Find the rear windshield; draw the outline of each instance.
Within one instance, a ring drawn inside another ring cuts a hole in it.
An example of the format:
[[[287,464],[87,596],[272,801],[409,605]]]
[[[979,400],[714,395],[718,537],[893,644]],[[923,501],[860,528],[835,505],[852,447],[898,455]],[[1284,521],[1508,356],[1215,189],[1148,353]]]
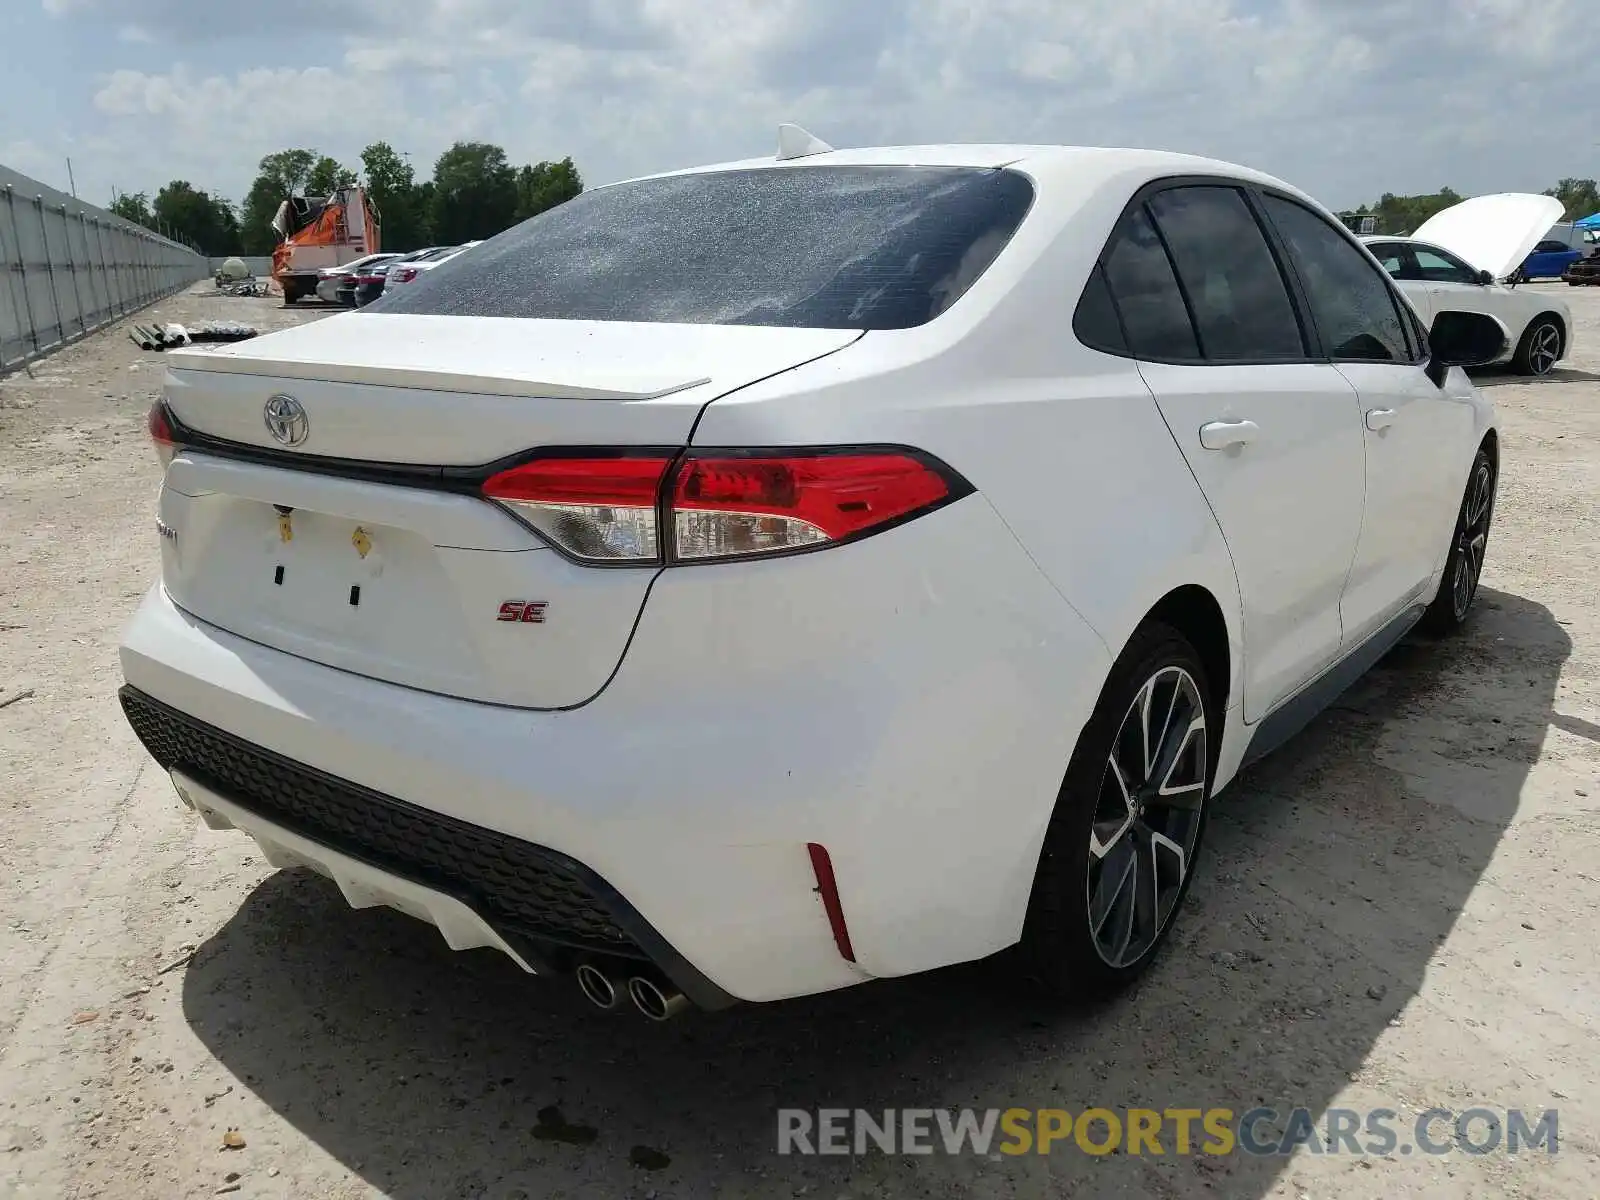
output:
[[[539,215],[436,267],[410,287],[390,292],[366,310],[413,314],[861,329],[902,329],[926,323],[950,306],[982,275],[1016,230],[1034,197],[1031,183],[1019,173],[1000,169],[912,167],[798,167],[697,173],[598,188]]]

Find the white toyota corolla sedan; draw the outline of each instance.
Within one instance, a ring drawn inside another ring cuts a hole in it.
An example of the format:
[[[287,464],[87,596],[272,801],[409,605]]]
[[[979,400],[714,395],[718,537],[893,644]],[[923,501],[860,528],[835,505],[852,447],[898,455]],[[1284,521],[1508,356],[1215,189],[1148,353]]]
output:
[[[1316,202],[1279,180],[1219,161],[1138,150],[969,145],[837,151],[788,129],[778,156],[599,187],[487,242],[367,309],[216,349],[176,351],[149,426],[165,467],[157,524],[163,572],[124,634],[122,704],[136,733],[206,823],[250,833],[271,863],[325,872],[354,906],[389,905],[435,924],[452,947],[494,946],[535,974],[574,978],[591,1000],[664,1018],[683,1007],[774,1000],[975,959],[1017,945],[1029,973],[1056,992],[1110,992],[1155,956],[1192,880],[1213,796],[1247,763],[1289,736],[1420,621],[1442,632],[1461,626],[1476,593],[1500,458],[1492,409],[1458,367],[1501,354],[1504,334],[1482,315],[1443,313],[1427,331],[1374,258]]]

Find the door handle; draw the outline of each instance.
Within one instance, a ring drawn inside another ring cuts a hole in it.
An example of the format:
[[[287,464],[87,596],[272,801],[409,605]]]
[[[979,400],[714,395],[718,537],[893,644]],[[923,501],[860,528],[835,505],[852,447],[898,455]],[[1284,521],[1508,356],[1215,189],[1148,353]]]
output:
[[[1245,445],[1255,440],[1260,431],[1256,423],[1249,420],[1215,421],[1202,425],[1199,431],[1199,439],[1204,448],[1214,450],[1222,450],[1237,446]]]
[[[1376,408],[1365,411],[1365,424],[1367,429],[1374,432],[1380,432],[1393,424],[1398,415],[1396,410],[1387,408]]]

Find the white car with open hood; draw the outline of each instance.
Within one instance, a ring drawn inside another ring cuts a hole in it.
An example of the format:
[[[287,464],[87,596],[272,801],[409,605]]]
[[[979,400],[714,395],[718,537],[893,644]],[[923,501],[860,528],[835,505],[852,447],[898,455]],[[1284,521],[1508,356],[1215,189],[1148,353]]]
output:
[[[216,349],[175,351],[149,426],[165,469],[157,523],[162,572],[123,637],[121,703],[138,736],[205,822],[250,833],[273,864],[325,872],[354,906],[389,905],[435,924],[452,947],[495,946],[533,974],[575,979],[590,1000],[663,1019],[684,1007],[779,999],[984,957],[1020,942],[1028,971],[1056,992],[1110,991],[1137,976],[1165,939],[1193,876],[1213,793],[1290,735],[1419,622],[1449,632],[1467,622],[1489,534],[1500,457],[1493,410],[1459,367],[1503,352],[1502,327],[1482,315],[1442,312],[1428,329],[1352,235],[1291,185],[1220,161],[1140,150],[951,145],[839,152],[789,127],[775,156],[598,187],[454,258],[359,312]]]
[[[1426,322],[1440,311],[1467,311],[1487,314],[1500,323],[1507,336],[1507,350],[1501,357],[1522,374],[1546,376],[1571,349],[1572,323],[1567,305],[1549,293],[1509,282],[1532,249],[1564,212],[1561,201],[1544,195],[1505,193],[1472,198],[1440,212],[1421,225],[1410,237],[1369,236],[1363,239]]]

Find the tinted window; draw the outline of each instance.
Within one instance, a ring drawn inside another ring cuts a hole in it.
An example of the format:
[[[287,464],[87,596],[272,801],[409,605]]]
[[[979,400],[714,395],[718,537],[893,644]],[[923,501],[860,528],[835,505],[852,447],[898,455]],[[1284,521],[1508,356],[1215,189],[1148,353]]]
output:
[[[1534,253],[1565,253],[1569,248],[1565,243],[1552,239],[1547,239],[1538,243],[1534,248]]]
[[[1142,205],[1126,215],[1109,243],[1102,259],[1107,283],[1121,315],[1131,352],[1138,357],[1157,359],[1198,359],[1200,350],[1171,263]]]
[[[1076,310],[1073,323],[1074,333],[1082,343],[1092,348],[1115,354],[1128,353],[1120,322],[1109,291],[1102,268],[1097,264],[1092,272]]]
[[[1420,272],[1420,278],[1428,281],[1470,284],[1476,282],[1477,272],[1461,260],[1440,250],[1415,245],[1413,249]]]
[[[505,317],[866,329],[906,328],[928,322],[957,300],[984,272],[1014,233],[1032,200],[1032,185],[1018,173],[993,169],[888,167],[794,167],[700,173],[637,181],[586,192],[428,271],[417,285],[388,294],[372,311]]]
[[[1393,293],[1381,270],[1340,231],[1304,206],[1269,194],[1265,199],[1266,209],[1287,246],[1317,322],[1326,352],[1334,359],[1413,362]]]
[[[1367,248],[1393,278],[1399,279],[1406,278],[1408,274],[1408,266],[1414,269],[1414,262],[1407,251],[1402,245],[1394,243],[1368,243]]]
[[[1188,299],[1204,357],[1219,361],[1298,359],[1306,356],[1300,328],[1284,282],[1260,227],[1241,194],[1231,187],[1199,186],[1160,191],[1148,202],[1157,226],[1165,239]]]

